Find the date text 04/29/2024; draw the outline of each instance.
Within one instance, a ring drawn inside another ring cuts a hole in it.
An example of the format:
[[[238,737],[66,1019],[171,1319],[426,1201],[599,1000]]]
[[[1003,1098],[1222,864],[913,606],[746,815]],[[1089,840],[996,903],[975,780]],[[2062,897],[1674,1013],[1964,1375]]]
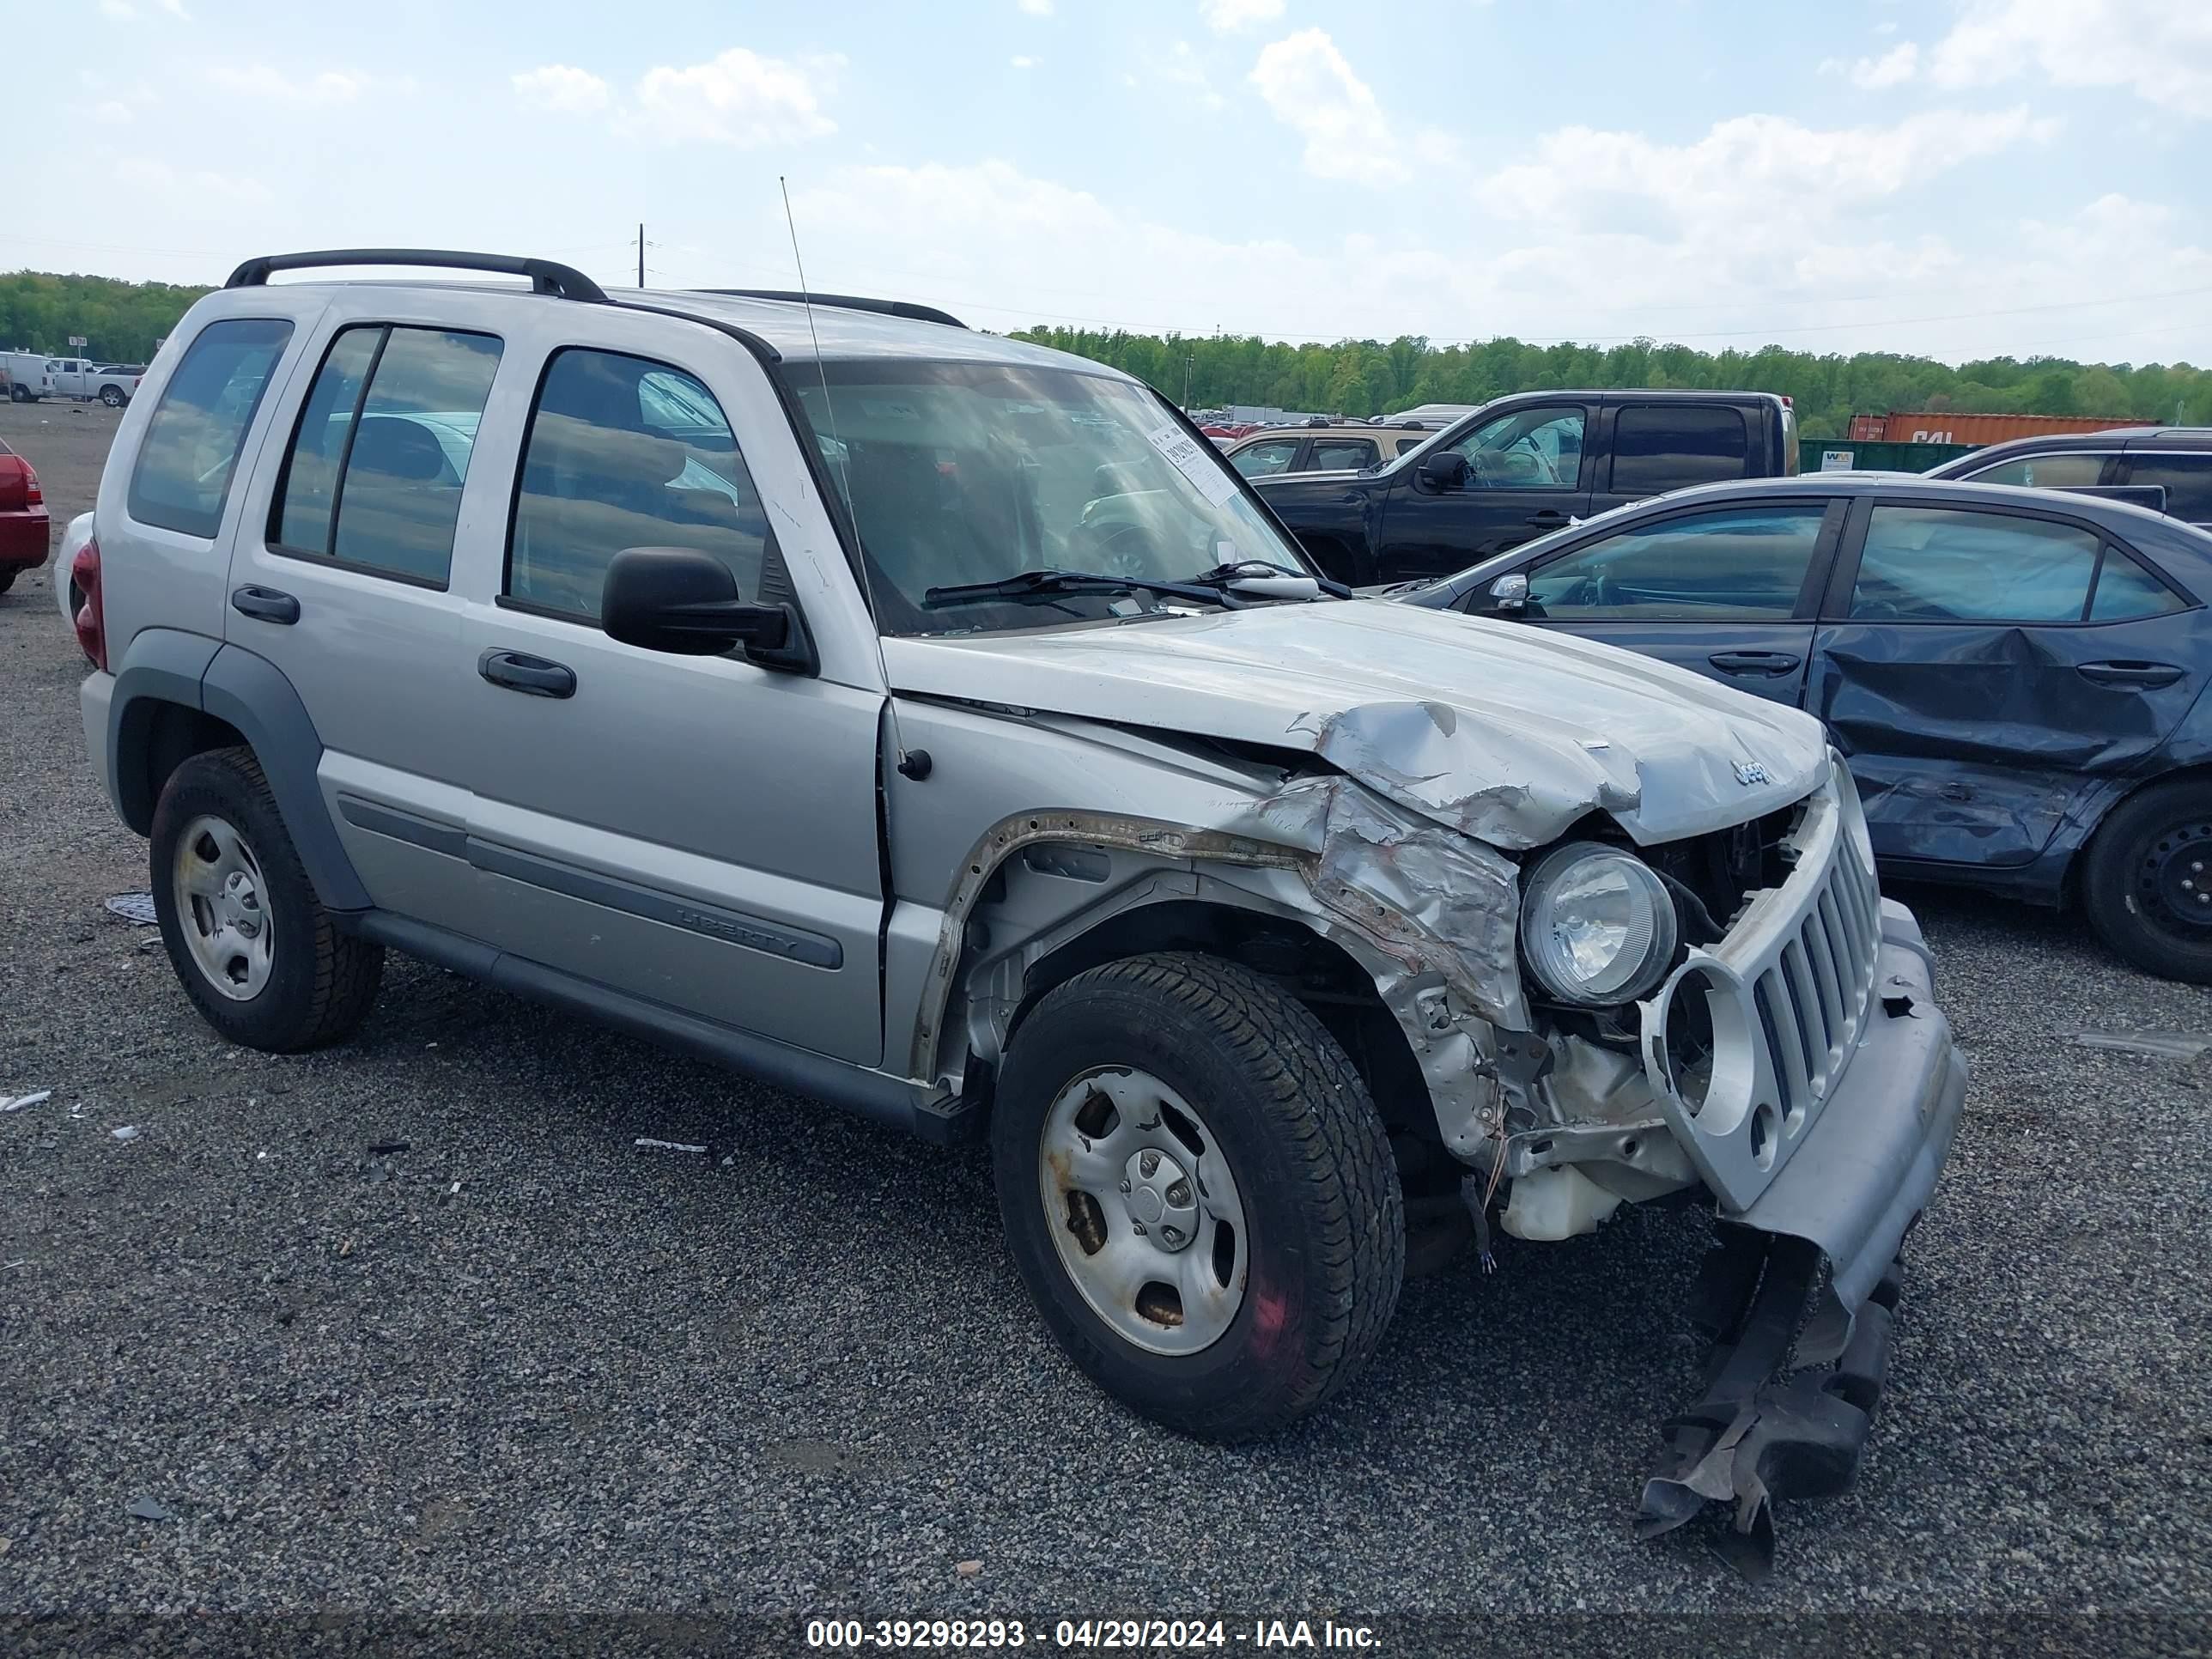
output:
[[[1302,1620],[1259,1619],[1237,1624],[1221,1620],[1067,1619],[1032,1626],[1017,1620],[809,1620],[805,1631],[808,1647],[826,1650],[1018,1650],[1034,1644],[1063,1649],[1124,1650],[1245,1648],[1261,1650],[1370,1650],[1381,1645],[1371,1626]]]

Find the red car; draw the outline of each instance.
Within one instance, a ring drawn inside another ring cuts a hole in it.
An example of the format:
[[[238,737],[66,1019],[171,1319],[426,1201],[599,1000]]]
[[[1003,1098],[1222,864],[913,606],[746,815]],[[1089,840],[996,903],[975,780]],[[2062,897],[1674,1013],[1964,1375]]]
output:
[[[49,552],[49,517],[37,475],[28,462],[14,453],[4,441],[0,441],[0,592],[5,592],[21,571],[43,566]]]

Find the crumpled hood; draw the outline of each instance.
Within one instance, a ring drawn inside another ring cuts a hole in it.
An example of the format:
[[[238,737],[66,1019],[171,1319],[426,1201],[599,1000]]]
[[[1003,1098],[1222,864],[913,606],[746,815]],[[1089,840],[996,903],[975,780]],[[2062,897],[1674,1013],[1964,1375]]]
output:
[[[1399,804],[1504,848],[1528,848],[1553,840],[1594,806],[1610,813],[1638,843],[1653,844],[1740,823],[1804,796],[1826,775],[1826,739],[1816,719],[1626,651],[1531,627],[1374,600],[1272,605],[1119,624],[983,635],[884,640],[892,689],[1311,752]]]

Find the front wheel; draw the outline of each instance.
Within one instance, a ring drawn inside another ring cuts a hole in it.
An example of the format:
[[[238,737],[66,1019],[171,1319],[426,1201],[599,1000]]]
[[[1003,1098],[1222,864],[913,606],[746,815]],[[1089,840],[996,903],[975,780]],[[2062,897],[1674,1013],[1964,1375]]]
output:
[[[1048,993],[1019,1027],[998,1090],[991,1132],[995,1178],[1011,1251],[1031,1296],[1063,1350],[1092,1379],[1146,1416],[1185,1432],[1224,1441],[1249,1438],[1282,1428],[1322,1403],[1370,1358],[1394,1311],[1405,1261],[1404,1206],[1392,1149],[1362,1079],[1310,1012],[1243,968],[1201,956],[1159,954],[1109,963]]]
[[[2161,977],[2212,984],[2212,787],[2194,780],[2178,780],[2143,790],[2115,810],[2100,828],[2089,852],[2082,892],[2087,921],[2104,944],[2129,963]]]

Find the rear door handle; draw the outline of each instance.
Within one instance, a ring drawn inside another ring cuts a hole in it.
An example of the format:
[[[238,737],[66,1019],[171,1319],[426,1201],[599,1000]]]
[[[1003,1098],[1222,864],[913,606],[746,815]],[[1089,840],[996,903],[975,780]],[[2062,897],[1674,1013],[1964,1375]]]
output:
[[[1715,652],[1707,659],[1715,669],[1729,674],[1778,676],[1794,672],[1801,665],[1800,656],[1784,653],[1759,651]]]
[[[565,700],[574,695],[577,684],[574,672],[564,665],[518,652],[493,649],[483,652],[479,659],[479,673],[488,683],[532,696]]]
[[[1547,528],[1562,527],[1571,522],[1571,515],[1565,511],[1555,509],[1544,509],[1528,517],[1525,522],[1531,526]]]
[[[271,588],[246,584],[235,589],[230,598],[234,609],[248,617],[283,625],[295,624],[301,614],[301,605],[295,596]]]
[[[2157,689],[2172,685],[2183,678],[2185,670],[2173,665],[2144,661],[2105,661],[2079,665],[2076,672],[2094,684],[2118,687],[2136,687]]]

